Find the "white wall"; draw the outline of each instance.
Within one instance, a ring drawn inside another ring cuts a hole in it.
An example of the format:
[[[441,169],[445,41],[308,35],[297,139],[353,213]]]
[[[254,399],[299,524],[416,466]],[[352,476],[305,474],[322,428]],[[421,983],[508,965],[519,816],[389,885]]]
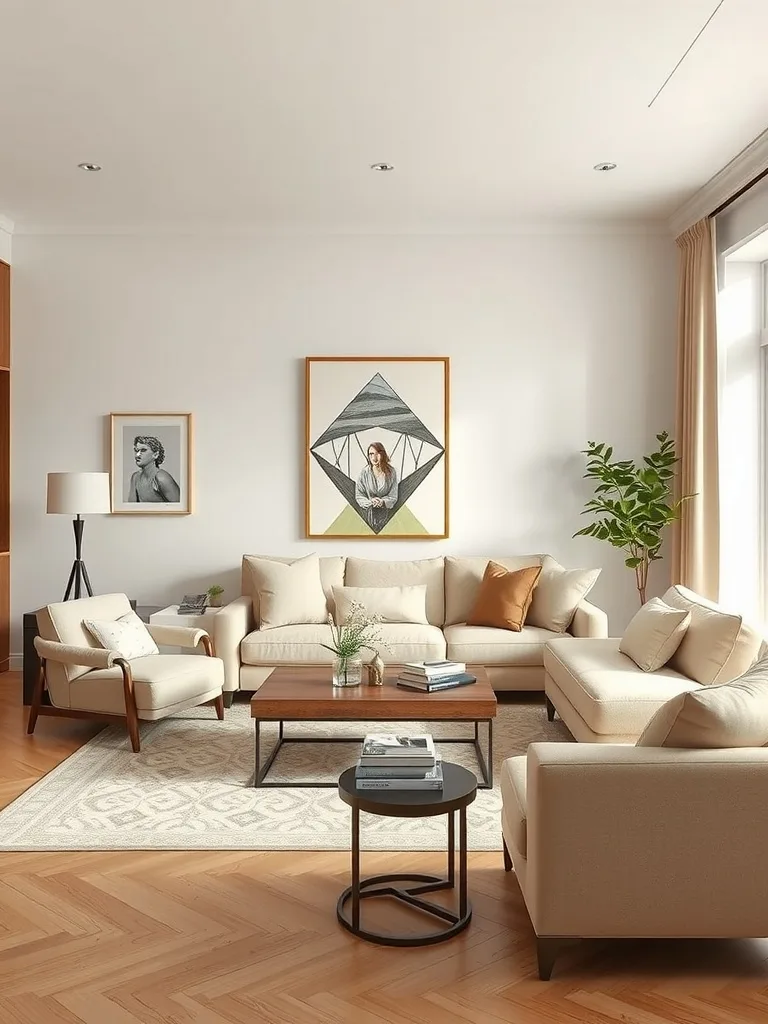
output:
[[[189,517],[90,517],[85,528],[85,557],[97,591],[121,590],[145,603],[164,603],[219,581],[236,596],[241,553],[353,552],[372,557],[425,557],[439,552],[499,554],[550,551],[568,565],[605,566],[592,597],[610,611],[613,630],[621,630],[636,606],[633,578],[617,552],[591,539],[572,539],[584,500],[590,496],[579,451],[588,439],[608,439],[622,456],[639,456],[673,420],[676,275],[675,244],[667,238],[598,233],[504,237],[410,236],[244,237],[14,236],[13,438],[13,649],[18,652],[21,613],[61,597],[74,553],[69,518],[44,515],[45,480],[47,471],[108,469],[107,415],[111,411],[192,411],[196,418],[196,513]],[[452,360],[451,537],[445,542],[303,541],[303,357],[309,354],[447,354]],[[651,589],[664,589],[668,563],[656,565]]]
[[[11,234],[0,226],[0,259],[7,263],[11,264]]]

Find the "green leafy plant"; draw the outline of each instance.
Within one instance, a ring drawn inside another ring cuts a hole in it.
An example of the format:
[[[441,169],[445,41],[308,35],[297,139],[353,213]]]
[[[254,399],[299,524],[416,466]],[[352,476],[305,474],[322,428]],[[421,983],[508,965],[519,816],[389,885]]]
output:
[[[584,477],[597,481],[594,498],[587,502],[581,514],[594,516],[596,520],[578,531],[573,536],[589,536],[608,542],[615,547],[626,551],[625,565],[634,571],[641,604],[645,603],[648,572],[651,563],[661,559],[662,531],[668,525],[679,519],[682,504],[695,495],[685,495],[675,502],[672,489],[677,459],[674,442],[665,431],[655,436],[660,445],[656,451],[643,457],[643,464],[639,466],[631,460],[612,461],[613,448],[604,443],[588,442],[588,447],[581,452],[587,457],[587,470]]]
[[[345,660],[358,656],[362,649],[377,651],[380,646],[387,646],[382,637],[379,628],[381,621],[380,616],[368,614],[365,608],[357,602],[352,602],[346,624],[336,625],[331,615],[327,616],[331,634],[332,644],[320,644],[326,649],[335,654],[338,659]]]
[[[218,597],[224,593],[224,588],[218,585],[211,585],[206,592],[210,598],[214,598]]]

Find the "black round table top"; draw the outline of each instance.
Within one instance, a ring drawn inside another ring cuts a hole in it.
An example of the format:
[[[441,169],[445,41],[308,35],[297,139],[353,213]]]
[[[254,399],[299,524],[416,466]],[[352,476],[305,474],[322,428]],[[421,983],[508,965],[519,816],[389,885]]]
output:
[[[354,767],[345,770],[339,778],[339,797],[353,808],[381,816],[402,817],[424,817],[445,814],[467,806],[475,800],[477,792],[477,779],[473,772],[453,763],[442,761],[443,790],[361,789],[356,788]]]

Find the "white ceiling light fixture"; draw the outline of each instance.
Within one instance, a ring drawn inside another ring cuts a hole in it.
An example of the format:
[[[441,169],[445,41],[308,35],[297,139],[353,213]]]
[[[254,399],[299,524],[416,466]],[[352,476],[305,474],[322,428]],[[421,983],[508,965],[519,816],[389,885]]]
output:
[[[370,165],[370,169],[374,171],[385,172],[394,171],[394,165],[386,162],[378,162]]]
[[[596,164],[593,168],[596,171],[605,172],[610,171],[616,169],[617,165],[616,163],[608,161],[604,161]]]
[[[95,163],[87,162],[82,162],[78,164],[78,168],[88,172],[97,172],[102,170],[102,166]]]

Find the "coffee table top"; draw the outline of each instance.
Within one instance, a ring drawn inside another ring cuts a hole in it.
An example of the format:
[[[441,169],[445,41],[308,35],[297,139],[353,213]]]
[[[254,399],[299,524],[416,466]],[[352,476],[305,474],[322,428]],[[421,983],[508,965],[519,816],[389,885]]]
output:
[[[496,717],[497,701],[483,665],[467,665],[467,672],[477,677],[476,683],[429,694],[396,686],[399,665],[386,667],[382,686],[370,686],[364,680],[359,686],[338,688],[331,685],[331,665],[323,666],[288,666],[275,668],[251,699],[250,705],[252,718],[294,721],[307,720],[338,720],[342,721],[367,720],[398,721],[481,720]]]
[[[477,777],[470,771],[454,763],[442,761],[443,790],[357,789],[355,779],[356,767],[347,768],[339,778],[339,796],[348,805],[357,809],[382,816],[401,817],[424,817],[450,813],[473,802],[477,794]]]

